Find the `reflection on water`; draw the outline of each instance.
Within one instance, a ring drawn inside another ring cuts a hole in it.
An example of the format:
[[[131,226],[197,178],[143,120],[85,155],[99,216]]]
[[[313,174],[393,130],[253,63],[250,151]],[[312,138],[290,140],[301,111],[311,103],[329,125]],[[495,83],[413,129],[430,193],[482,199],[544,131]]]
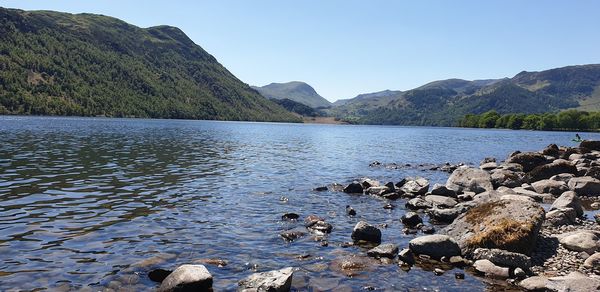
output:
[[[358,288],[365,286],[393,289],[419,286],[446,289],[483,288],[482,280],[468,275],[466,280],[455,280],[452,272],[436,278],[426,269],[416,268],[406,273],[393,264],[375,266],[350,278],[340,273],[331,264],[344,256],[365,253],[362,247],[341,248],[341,243],[350,240],[350,232],[358,220],[365,219],[374,224],[388,223],[389,227],[383,231],[384,242],[392,242],[404,247],[414,235],[402,235],[399,219],[404,209],[383,210],[384,201],[375,198],[326,192],[318,193],[310,191],[314,187],[334,182],[344,183],[365,175],[385,181],[396,181],[405,176],[421,175],[435,182],[444,182],[448,174],[411,168],[396,170],[368,167],[371,160],[406,164],[457,162],[478,163],[485,155],[503,158],[513,150],[538,150],[550,143],[570,145],[571,133],[367,126],[343,126],[191,121],[10,117],[0,117],[0,289],[115,287],[139,290],[155,286],[145,275],[153,267],[171,268],[179,264],[210,258],[228,260],[225,267],[207,266],[215,278],[216,289],[235,289],[237,280],[253,272],[290,266],[301,268],[294,276],[294,288],[316,290]],[[277,236],[281,231],[302,226],[296,222],[280,222],[280,215],[286,212],[323,215],[335,228],[328,238],[329,246],[322,247],[309,236],[292,243],[285,243]],[[346,217],[344,211],[345,205],[352,205],[358,212],[357,218]],[[400,200],[394,204],[403,207],[404,201]]]

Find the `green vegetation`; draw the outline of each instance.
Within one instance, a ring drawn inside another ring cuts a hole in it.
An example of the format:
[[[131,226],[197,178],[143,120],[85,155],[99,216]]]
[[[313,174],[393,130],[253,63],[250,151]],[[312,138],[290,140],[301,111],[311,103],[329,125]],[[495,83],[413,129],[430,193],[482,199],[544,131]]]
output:
[[[567,110],[557,113],[531,114],[507,114],[501,115],[494,111],[489,111],[480,115],[470,114],[465,115],[459,122],[459,126],[463,127],[480,128],[494,128],[517,129],[540,130],[566,130],[589,131],[596,131],[600,129],[600,112],[591,112],[572,110]]]
[[[521,128],[524,122],[528,128],[533,123],[538,123],[533,117],[525,121],[524,116],[534,114],[542,117],[543,113],[563,111],[569,109],[600,107],[600,64],[589,65],[572,66],[537,72],[522,72],[511,78],[492,80],[480,80],[470,81],[454,79],[435,81],[415,89],[403,92],[392,92],[384,97],[376,96],[359,97],[334,104],[331,114],[340,119],[351,123],[444,126],[457,126],[466,114],[480,115],[494,109],[498,114],[522,113],[522,116],[509,117],[512,128]],[[493,117],[486,117],[485,126],[491,126]],[[509,121],[505,120],[502,124],[506,125]]]
[[[287,99],[274,99],[273,101],[289,111],[304,116],[308,117],[312,117],[325,116],[322,111],[308,106],[303,104],[286,98]]]
[[[160,26],[143,29],[110,17],[88,14],[72,14],[44,11],[25,11],[0,8],[0,114],[63,115],[203,119],[269,121],[300,121],[300,119],[280,106],[268,100],[235,77],[199,46],[195,44],[180,30],[174,27]]]

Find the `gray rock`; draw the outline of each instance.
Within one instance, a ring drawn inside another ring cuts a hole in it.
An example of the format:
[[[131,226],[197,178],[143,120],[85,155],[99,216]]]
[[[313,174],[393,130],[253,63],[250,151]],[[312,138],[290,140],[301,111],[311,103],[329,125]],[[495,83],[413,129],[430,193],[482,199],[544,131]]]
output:
[[[495,162],[490,162],[480,165],[480,169],[483,170],[488,170],[486,171],[492,170],[498,167],[498,164]]]
[[[457,218],[439,233],[448,235],[455,239],[461,248],[463,254],[468,254],[478,248],[496,248],[519,253],[530,254],[534,247],[541,227],[544,220],[545,211],[538,204],[524,201],[506,200],[498,200],[479,205],[469,210]]]
[[[559,174],[566,173],[577,174],[577,169],[571,162],[564,160],[558,159],[553,162],[549,164],[540,165],[536,167],[528,173],[528,177],[529,181],[533,182],[541,180],[548,179],[553,176]]]
[[[497,265],[505,267],[518,267],[523,269],[527,269],[531,267],[531,258],[523,254],[511,252],[499,249],[495,249],[477,248],[473,253],[473,259],[476,260],[486,259]]]
[[[515,278],[522,279],[522,278],[526,277],[527,274],[526,273],[522,268],[516,267],[518,268],[515,268],[513,273],[514,273]]]
[[[459,255],[461,255],[461,251],[456,241],[447,235],[442,235],[439,234],[435,235],[430,235],[419,237],[412,239],[409,243],[409,248],[413,253],[427,255],[433,258],[438,259],[445,256],[448,257]]]
[[[363,189],[367,189],[371,187],[378,187],[380,186],[380,182],[379,181],[368,178],[363,178],[358,182],[362,185]]]
[[[406,208],[413,210],[417,210],[426,209],[432,208],[432,203],[428,202],[421,198],[415,198],[408,200],[406,204],[405,203]]]
[[[363,187],[360,183],[356,182],[353,182],[346,186],[343,190],[343,192],[348,193],[363,193]]]
[[[417,195],[422,195],[426,193],[429,189],[429,183],[426,179],[422,178],[417,178],[413,179],[410,179],[406,181],[404,185],[400,188],[404,193],[409,193]]]
[[[576,193],[572,191],[568,191],[561,194],[559,198],[558,197],[552,205],[551,204],[550,210],[553,210],[565,208],[572,208],[576,211],[576,216],[579,217],[583,216],[584,212],[581,202]]]
[[[290,291],[293,277],[293,268],[289,267],[283,269],[253,274],[238,283],[239,291],[248,292],[285,292]]]
[[[518,187],[512,189],[516,194],[533,198],[536,202],[544,202],[549,201],[554,197],[550,194],[541,194],[534,191],[532,191],[522,187]]]
[[[306,233],[296,228],[296,229],[289,230],[281,232],[280,235],[283,239],[290,242],[302,237],[306,235]]]
[[[501,186],[512,187],[517,187],[521,185],[525,180],[525,173],[521,171],[515,171],[507,169],[497,169],[491,172],[491,180],[494,187],[497,188]]]
[[[383,257],[392,259],[395,258],[398,253],[399,250],[397,245],[393,244],[382,244],[378,246],[368,251],[367,250],[367,255],[373,257],[377,258],[381,258]]]
[[[494,190],[490,191],[488,191],[478,194],[473,197],[473,201],[477,204],[481,204],[486,203],[491,201],[495,201],[500,199],[502,195],[506,194],[505,192],[501,192]]]
[[[590,177],[575,177],[569,180],[568,187],[578,195],[591,196],[596,196],[600,195],[600,180]]]
[[[506,195],[502,195],[500,198],[500,200],[514,200],[521,201],[534,202],[536,201],[532,198],[527,196],[519,195],[508,194]]]
[[[498,169],[509,170],[515,172],[523,172],[523,166],[517,163],[506,163],[506,162],[500,165],[499,165]]]
[[[174,291],[207,291],[212,289],[213,277],[204,265],[191,265],[187,264],[180,266],[167,276],[162,282],[158,290],[159,292]]]
[[[366,241],[377,243],[381,243],[381,231],[377,228],[371,225],[364,221],[359,221],[354,228],[351,236],[353,240],[357,241],[361,240]]]
[[[484,259],[480,260],[478,260],[474,262],[473,266],[478,272],[483,273],[484,273],[486,277],[499,278],[508,278],[509,276],[509,270],[508,268],[496,266],[495,264],[488,260]]]
[[[532,183],[532,186],[536,192],[541,194],[545,193],[549,193],[555,196],[559,196],[564,192],[569,190],[569,188],[566,182],[547,179],[543,180],[542,180]]]
[[[548,282],[548,278],[543,276],[535,276],[522,280],[519,284],[519,286],[529,291],[542,291],[546,289],[546,286]]]
[[[577,218],[575,210],[572,208],[561,208],[559,209],[555,209],[547,213],[544,225],[554,226],[571,225],[576,223],[576,218]]]
[[[414,257],[411,251],[410,250],[405,248],[398,253],[399,260],[407,264],[412,265],[415,263]]]
[[[551,291],[560,291],[579,292],[600,291],[600,280],[596,278],[592,278],[585,275],[579,272],[572,272],[566,276],[556,277],[549,278],[545,288]]]
[[[519,164],[523,167],[523,171],[528,172],[539,166],[543,165],[548,163],[548,162],[545,156],[539,153],[535,152],[526,152],[524,153],[520,153],[512,156],[507,159],[505,163],[515,163]]]
[[[588,231],[575,231],[570,233],[559,236],[559,243],[567,249],[573,251],[583,251],[591,254],[598,250],[598,240],[600,239],[594,232]]]
[[[562,173],[560,174],[555,175],[551,177],[550,176],[550,180],[558,181],[562,181],[563,182],[568,183],[571,178],[575,177],[575,175],[570,173]]]
[[[466,167],[460,167],[453,172],[447,181],[446,186],[449,189],[451,189],[459,193],[466,191],[471,191],[476,193],[480,193],[486,191],[493,190],[493,186],[491,181],[491,177],[489,173],[485,171],[478,169]]]
[[[401,221],[405,226],[410,227],[414,227],[419,224],[423,223],[422,219],[420,217],[417,213],[413,212],[407,212],[401,217]]]
[[[591,150],[600,150],[600,141],[592,140],[585,140],[581,142],[579,146],[581,148],[585,148]]]
[[[480,163],[480,165],[483,165],[487,163],[493,162],[497,162],[496,158],[494,157],[485,157]]]
[[[600,252],[596,252],[590,256],[585,260],[583,265],[585,268],[592,269],[600,269]]]
[[[375,187],[371,187],[367,188],[365,192],[368,194],[379,196],[382,196],[391,192],[393,192],[386,186],[373,186]]]
[[[451,208],[457,205],[458,203],[455,199],[448,197],[436,195],[429,195],[424,197],[425,201],[426,201],[432,204],[433,206],[441,208]]]
[[[431,190],[430,194],[435,195],[449,197],[453,198],[457,198],[457,195],[455,191],[447,188],[445,185],[437,184],[435,184]]]
[[[453,208],[446,209],[434,208],[427,211],[427,213],[431,219],[439,223],[450,223],[454,221],[459,215],[467,211],[471,206],[464,204],[460,204]]]

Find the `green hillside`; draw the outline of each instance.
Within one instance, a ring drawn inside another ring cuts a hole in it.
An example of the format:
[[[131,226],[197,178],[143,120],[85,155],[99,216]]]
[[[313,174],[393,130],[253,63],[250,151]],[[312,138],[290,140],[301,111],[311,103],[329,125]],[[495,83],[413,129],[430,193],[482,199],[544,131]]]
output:
[[[331,109],[331,113],[338,118],[355,123],[376,124],[423,125],[448,126],[457,125],[460,119],[467,114],[479,114],[495,109],[499,114],[516,113],[530,114],[562,111],[567,109],[596,110],[600,107],[600,65],[582,65],[554,69],[538,72],[522,72],[511,78],[496,80],[482,80],[470,81],[454,79],[435,81],[415,89],[387,96],[384,102],[374,97],[368,98],[347,100]]]
[[[166,26],[140,28],[111,17],[89,14],[72,14],[44,11],[25,11],[0,8],[0,112],[12,114],[101,116],[270,121],[300,121],[297,117],[265,98],[235,77],[213,57],[192,41],[178,28]]]
[[[252,87],[269,99],[288,99],[308,106],[314,108],[325,108],[331,106],[331,103],[317,93],[314,88],[304,82],[292,81],[293,82],[281,83],[272,83],[268,85],[260,87]]]

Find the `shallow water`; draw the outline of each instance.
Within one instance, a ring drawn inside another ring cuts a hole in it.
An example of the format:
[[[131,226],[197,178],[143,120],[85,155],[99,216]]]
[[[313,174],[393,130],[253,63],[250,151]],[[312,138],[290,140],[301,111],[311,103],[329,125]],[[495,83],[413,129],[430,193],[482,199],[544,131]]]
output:
[[[294,276],[294,289],[315,291],[330,290],[358,290],[367,285],[386,290],[482,290],[492,286],[467,273],[465,280],[455,280],[453,270],[437,277],[426,267],[416,267],[405,273],[397,265],[376,263],[350,277],[338,271],[335,264],[345,256],[365,254],[366,247],[341,248],[341,243],[349,241],[352,228],[359,220],[388,225],[383,231],[383,241],[406,247],[413,236],[403,234],[399,218],[404,212],[404,199],[392,203],[399,207],[388,211],[381,207],[388,202],[377,198],[330,192],[312,192],[314,187],[337,182],[342,184],[364,176],[394,183],[407,176],[423,176],[433,183],[446,181],[448,173],[426,170],[418,164],[466,163],[477,164],[486,156],[502,159],[515,150],[539,150],[551,143],[572,146],[574,133],[413,127],[320,125],[196,121],[67,118],[0,116],[0,290],[48,288],[52,289],[113,288],[139,290],[157,287],[145,274],[155,267],[171,269],[180,264],[211,258],[227,260],[228,266],[206,265],[214,277],[216,290],[234,290],[238,280],[254,272],[293,266],[299,269]],[[327,239],[329,246],[323,248],[311,235],[288,244],[278,236],[281,231],[302,226],[301,222],[282,222],[281,214],[294,211],[304,217],[313,213],[324,217],[335,227]],[[398,169],[368,166],[374,160],[385,163],[412,164]],[[346,217],[345,205],[352,205],[359,215],[355,218]],[[585,133],[584,139],[600,139],[600,134]]]

